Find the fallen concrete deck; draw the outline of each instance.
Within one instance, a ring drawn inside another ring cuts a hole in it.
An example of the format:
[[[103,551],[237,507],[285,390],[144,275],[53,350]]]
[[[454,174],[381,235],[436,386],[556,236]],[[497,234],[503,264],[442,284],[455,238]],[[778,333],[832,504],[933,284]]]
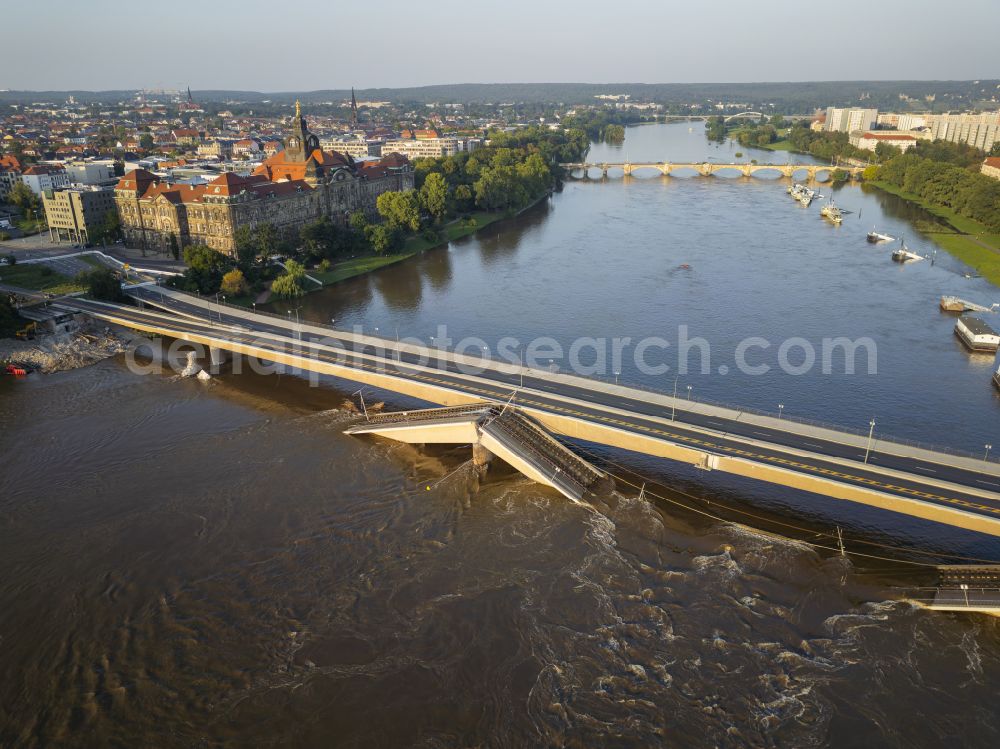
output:
[[[348,435],[373,434],[411,444],[472,444],[476,462],[484,465],[494,454],[534,481],[553,488],[575,502],[582,501],[587,492],[606,487],[610,481],[607,475],[565,447],[538,424],[515,407],[484,403],[462,406],[377,414],[345,430]]]

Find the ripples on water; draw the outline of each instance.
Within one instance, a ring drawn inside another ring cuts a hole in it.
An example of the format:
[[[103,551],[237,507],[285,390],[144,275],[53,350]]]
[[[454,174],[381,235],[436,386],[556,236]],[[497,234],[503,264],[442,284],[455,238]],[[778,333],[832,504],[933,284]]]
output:
[[[334,409],[344,395],[285,378],[223,377],[210,384],[130,375],[118,361],[4,388],[0,405],[5,431],[0,491],[0,746],[94,745],[453,746],[936,745],[962,734],[967,745],[994,745],[998,735],[993,690],[1000,672],[1000,650],[993,620],[927,614],[900,602],[865,603],[869,591],[841,558],[822,558],[807,546],[725,525],[690,525],[637,498],[618,494],[598,509],[578,506],[501,469],[479,482],[459,449],[422,453],[403,445],[348,438],[340,433],[349,416]]]
[[[82,370],[0,386],[0,746],[678,746],[938,746],[996,746],[1000,738],[994,692],[1000,676],[1000,647],[996,619],[930,614],[893,600],[870,577],[803,544],[692,516],[621,493],[593,508],[574,505],[510,472],[495,470],[480,482],[462,450],[427,450],[342,436],[344,393],[289,377],[223,376],[210,383],[131,375],[115,360]],[[996,399],[983,374],[957,347],[935,303],[940,292],[988,296],[985,282],[963,280],[956,262],[899,270],[862,241],[870,220],[899,231],[911,217],[852,187],[843,193],[867,218],[836,230],[761,182],[634,182],[572,185],[545,211],[526,215],[498,237],[484,236],[307,298],[304,315],[427,336],[442,321],[459,334],[647,335],[692,320],[725,352],[745,333],[877,335],[882,376],[862,382],[788,377],[696,380],[698,392],[768,409],[782,398],[794,412],[864,424],[877,403],[880,421],[919,439],[943,422],[955,443],[977,445],[994,432]],[[631,467],[720,503],[751,498],[755,506],[810,515],[824,530],[845,521],[869,530],[870,512],[701,474],[633,457]],[[698,124],[669,129],[673,160],[705,158]],[[662,133],[642,127],[627,138],[631,158],[662,158]],[[920,545],[932,534],[893,516],[893,543]],[[995,557],[996,548],[968,547],[935,528],[933,538],[948,550]],[[745,230],[767,221],[766,235]],[[572,293],[551,295],[557,282]]]

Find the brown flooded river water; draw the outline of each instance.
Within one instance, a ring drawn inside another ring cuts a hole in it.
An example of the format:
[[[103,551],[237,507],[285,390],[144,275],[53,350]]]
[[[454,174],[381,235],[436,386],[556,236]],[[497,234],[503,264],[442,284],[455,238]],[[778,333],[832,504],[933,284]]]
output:
[[[896,599],[886,563],[858,561],[690,513],[622,489],[601,506],[583,507],[502,468],[480,480],[467,464],[467,448],[426,450],[343,435],[349,385],[325,380],[318,388],[295,376],[222,375],[207,383],[167,375],[135,376],[119,357],[82,370],[0,383],[0,746],[244,747],[807,746],[996,746],[999,740],[1000,631],[994,619],[928,613]],[[876,413],[887,432],[973,450],[996,435],[1000,405],[988,382],[990,363],[965,355],[935,303],[943,292],[991,302],[997,291],[947,258],[901,269],[863,241],[873,222],[928,252],[932,243],[914,232],[906,207],[854,186],[839,190],[836,201],[864,214],[836,229],[790,202],[780,181],[638,179],[570,184],[549,203],[498,230],[306,298],[302,313],[311,318],[426,337],[444,323],[456,337],[623,335],[665,334],[683,323],[712,342],[713,373],[685,378],[701,396],[789,412],[857,427]],[[997,544],[899,518],[631,456],[605,453],[601,457],[651,477],[669,499],[689,494],[862,540],[999,559]],[[717,373],[746,335],[815,337],[871,335],[879,345],[879,374],[872,376]],[[629,130],[631,158],[729,156],[729,146],[709,147],[698,124]],[[668,388],[627,371],[622,379]]]

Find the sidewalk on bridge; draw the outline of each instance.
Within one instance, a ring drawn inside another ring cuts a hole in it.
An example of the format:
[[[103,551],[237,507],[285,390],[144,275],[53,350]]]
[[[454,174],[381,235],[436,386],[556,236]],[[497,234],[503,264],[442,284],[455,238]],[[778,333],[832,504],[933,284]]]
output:
[[[855,447],[863,452],[868,446],[868,436],[796,421],[791,417],[778,418],[751,412],[678,398],[665,394],[613,384],[580,376],[541,370],[524,369],[517,365],[455,354],[447,351],[409,344],[398,344],[392,340],[344,331],[305,322],[298,323],[276,315],[268,315],[269,319],[291,331],[301,331],[327,337],[333,333],[351,342],[378,347],[384,350],[436,357],[458,364],[510,374],[521,372],[528,376],[548,379],[573,386],[661,405],[665,414],[674,409],[784,432],[801,437],[810,437]],[[872,450],[881,453],[959,467],[1000,478],[1000,464],[875,437],[872,442]],[[220,308],[215,302],[171,289],[160,287],[157,291],[166,296],[175,297],[209,310]],[[224,305],[228,314],[248,320],[259,319],[261,313],[231,305]],[[701,428],[707,431],[726,431]]]

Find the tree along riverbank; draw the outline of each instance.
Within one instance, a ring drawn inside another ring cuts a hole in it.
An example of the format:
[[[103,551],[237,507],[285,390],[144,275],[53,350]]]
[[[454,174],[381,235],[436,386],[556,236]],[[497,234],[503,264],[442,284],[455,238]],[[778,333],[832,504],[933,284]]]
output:
[[[273,297],[286,299],[399,262],[414,254],[453,241],[536,204],[558,186],[563,175],[559,164],[581,158],[590,145],[585,131],[576,129],[552,131],[535,126],[512,132],[489,131],[489,143],[475,150],[438,158],[418,158],[414,163],[415,190],[383,192],[377,199],[378,223],[359,210],[351,214],[344,225],[324,217],[301,228],[297,236],[281,235],[271,224],[242,228],[235,233],[235,255],[229,257],[200,244],[183,248],[185,274],[170,280],[172,286],[209,295],[218,294],[240,304],[265,304]]]
[[[921,233],[929,235],[942,247],[951,254],[974,269],[996,286],[1000,286],[1000,234],[991,234],[986,226],[972,219],[961,216],[949,209],[938,205],[886,182],[878,180],[870,180],[863,184],[901,198],[922,208],[940,220],[940,231],[920,226]]]
[[[311,283],[304,289],[305,293],[315,292],[332,285],[367,274],[412,258],[421,253],[446,247],[452,242],[471,235],[490,225],[522,214],[549,197],[550,193],[546,193],[520,209],[494,212],[479,211],[466,218],[457,219],[443,226],[437,239],[432,240],[422,235],[414,235],[407,238],[399,252],[388,254],[369,253],[337,263],[326,271],[309,271],[308,275],[320,281],[322,285]],[[226,300],[248,308],[253,306],[256,298],[252,295],[243,295]],[[268,299],[267,304],[279,301]]]
[[[984,157],[983,153],[969,146],[941,141],[920,141],[907,154],[881,142],[873,154],[851,146],[847,133],[815,132],[801,122],[785,127],[777,116],[770,123],[735,127],[716,116],[706,124],[708,139],[734,138],[740,145],[776,151],[807,154],[829,161],[836,157],[875,158],[877,163],[866,169],[863,178],[865,182],[922,208],[939,220],[935,223],[922,221],[917,230],[932,237],[942,248],[977,271],[995,285],[1000,283],[1000,185],[979,173],[979,165]]]

